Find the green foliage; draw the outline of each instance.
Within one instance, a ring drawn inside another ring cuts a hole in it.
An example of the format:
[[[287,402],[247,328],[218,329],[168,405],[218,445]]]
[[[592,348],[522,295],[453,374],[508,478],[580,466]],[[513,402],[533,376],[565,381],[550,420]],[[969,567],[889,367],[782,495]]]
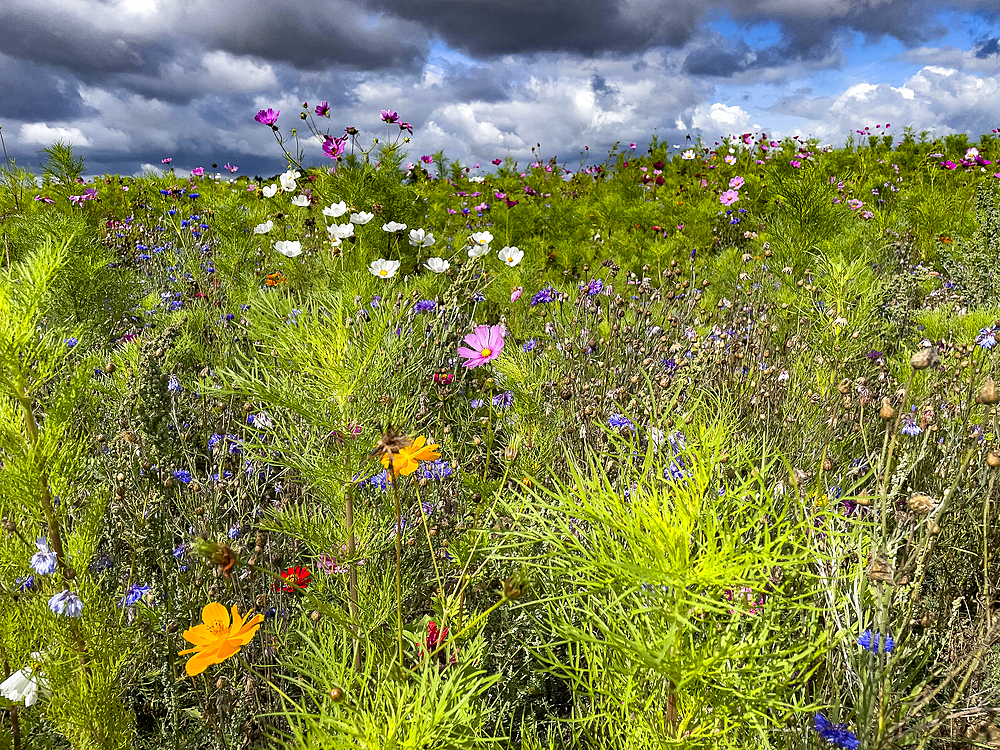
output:
[[[63,185],[73,185],[82,177],[85,171],[85,159],[81,157],[74,157],[72,145],[62,141],[58,141],[52,145],[41,150],[46,157],[41,165],[42,171],[43,185],[48,186],[52,183]]]

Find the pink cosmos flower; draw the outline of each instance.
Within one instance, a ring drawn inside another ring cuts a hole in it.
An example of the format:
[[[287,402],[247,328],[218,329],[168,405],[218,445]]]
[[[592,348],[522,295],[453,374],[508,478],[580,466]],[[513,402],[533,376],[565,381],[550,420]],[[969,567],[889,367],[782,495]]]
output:
[[[739,200],[739,195],[737,191],[731,189],[722,193],[720,197],[720,202],[725,206],[729,206]]]
[[[499,165],[502,163],[500,159],[495,159],[491,162],[495,165]]]
[[[511,303],[517,301],[521,296],[523,292],[523,287],[519,286],[512,290],[510,298]]]
[[[390,110],[381,110],[381,120],[389,124],[397,122],[399,117],[397,112]]]
[[[238,167],[231,164],[227,162],[224,166],[224,170],[225,169],[231,173],[235,173],[238,171]]]
[[[280,114],[280,110],[278,111],[269,108],[265,110],[260,110],[255,117],[255,119],[258,123],[270,126],[273,126],[277,120]]]
[[[198,167],[191,170],[191,173],[193,176],[200,177],[204,175],[204,167]]]
[[[433,160],[432,156],[428,155],[423,155],[419,158],[423,163],[430,164],[434,161]]]
[[[161,160],[162,165],[163,164],[170,164],[172,161],[172,157],[168,158],[165,158]]]
[[[323,152],[331,158],[336,159],[344,152],[347,138],[346,136],[339,138],[331,138],[328,135],[322,146]]]
[[[329,106],[327,101],[323,101],[314,109],[316,116],[324,116],[328,115],[329,111]]]
[[[481,325],[476,328],[474,332],[465,337],[464,342],[472,348],[458,347],[458,354],[465,359],[464,366],[470,369],[483,365],[497,358],[502,350],[504,343],[501,326],[493,326]]]
[[[791,160],[790,165],[794,168],[798,168],[801,166],[801,162],[798,160]]]
[[[847,201],[848,207],[852,210],[857,210],[863,207],[863,202],[857,199],[851,199]]]
[[[34,197],[34,201],[40,201],[51,204],[56,202],[47,196],[38,195]]]
[[[743,185],[745,181],[741,176],[734,176],[729,182],[729,187],[736,190],[740,189]]]

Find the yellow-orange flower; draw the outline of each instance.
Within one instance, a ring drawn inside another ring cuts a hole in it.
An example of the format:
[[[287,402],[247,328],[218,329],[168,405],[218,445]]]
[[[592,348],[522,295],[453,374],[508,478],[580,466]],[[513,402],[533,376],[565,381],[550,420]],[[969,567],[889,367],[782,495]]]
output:
[[[200,674],[210,665],[220,663],[239,652],[240,648],[250,642],[263,620],[263,615],[248,613],[248,621],[239,615],[236,606],[232,606],[232,617],[224,606],[215,602],[206,605],[203,610],[203,623],[184,631],[183,636],[188,642],[195,644],[193,648],[180,651],[179,655],[197,653],[185,665],[187,675],[194,676]]]
[[[408,476],[417,470],[420,462],[434,460],[440,457],[440,453],[436,450],[439,446],[437,444],[425,445],[427,439],[423,436],[419,436],[413,440],[412,444],[401,448],[392,454],[391,461],[392,466],[390,470],[390,454],[383,454],[381,462],[394,478],[398,476]]]

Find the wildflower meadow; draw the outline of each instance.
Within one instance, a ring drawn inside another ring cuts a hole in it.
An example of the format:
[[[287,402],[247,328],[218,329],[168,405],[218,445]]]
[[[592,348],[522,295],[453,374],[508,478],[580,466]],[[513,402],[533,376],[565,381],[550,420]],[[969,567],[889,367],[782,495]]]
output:
[[[1000,536],[996,480],[1000,459],[996,346],[1000,330],[1000,143],[997,134],[935,138],[882,123],[855,131],[843,146],[741,133],[716,142],[618,144],[601,160],[558,161],[536,143],[532,161],[464,165],[441,154],[408,154],[411,125],[387,108],[371,133],[333,122],[325,101],[295,112],[259,111],[288,170],[262,179],[228,162],[175,172],[166,153],[160,170],[137,177],[87,175],[85,162],[62,142],[48,148],[38,176],[7,160],[0,175],[0,748],[374,749],[925,748],[1000,747]]]

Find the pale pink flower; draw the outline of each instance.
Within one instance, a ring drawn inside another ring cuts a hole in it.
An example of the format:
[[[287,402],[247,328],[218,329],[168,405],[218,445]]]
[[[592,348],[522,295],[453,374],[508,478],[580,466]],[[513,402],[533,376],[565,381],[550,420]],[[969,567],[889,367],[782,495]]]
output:
[[[725,206],[729,206],[739,200],[739,195],[737,191],[731,189],[722,193],[720,197],[720,202]]]

